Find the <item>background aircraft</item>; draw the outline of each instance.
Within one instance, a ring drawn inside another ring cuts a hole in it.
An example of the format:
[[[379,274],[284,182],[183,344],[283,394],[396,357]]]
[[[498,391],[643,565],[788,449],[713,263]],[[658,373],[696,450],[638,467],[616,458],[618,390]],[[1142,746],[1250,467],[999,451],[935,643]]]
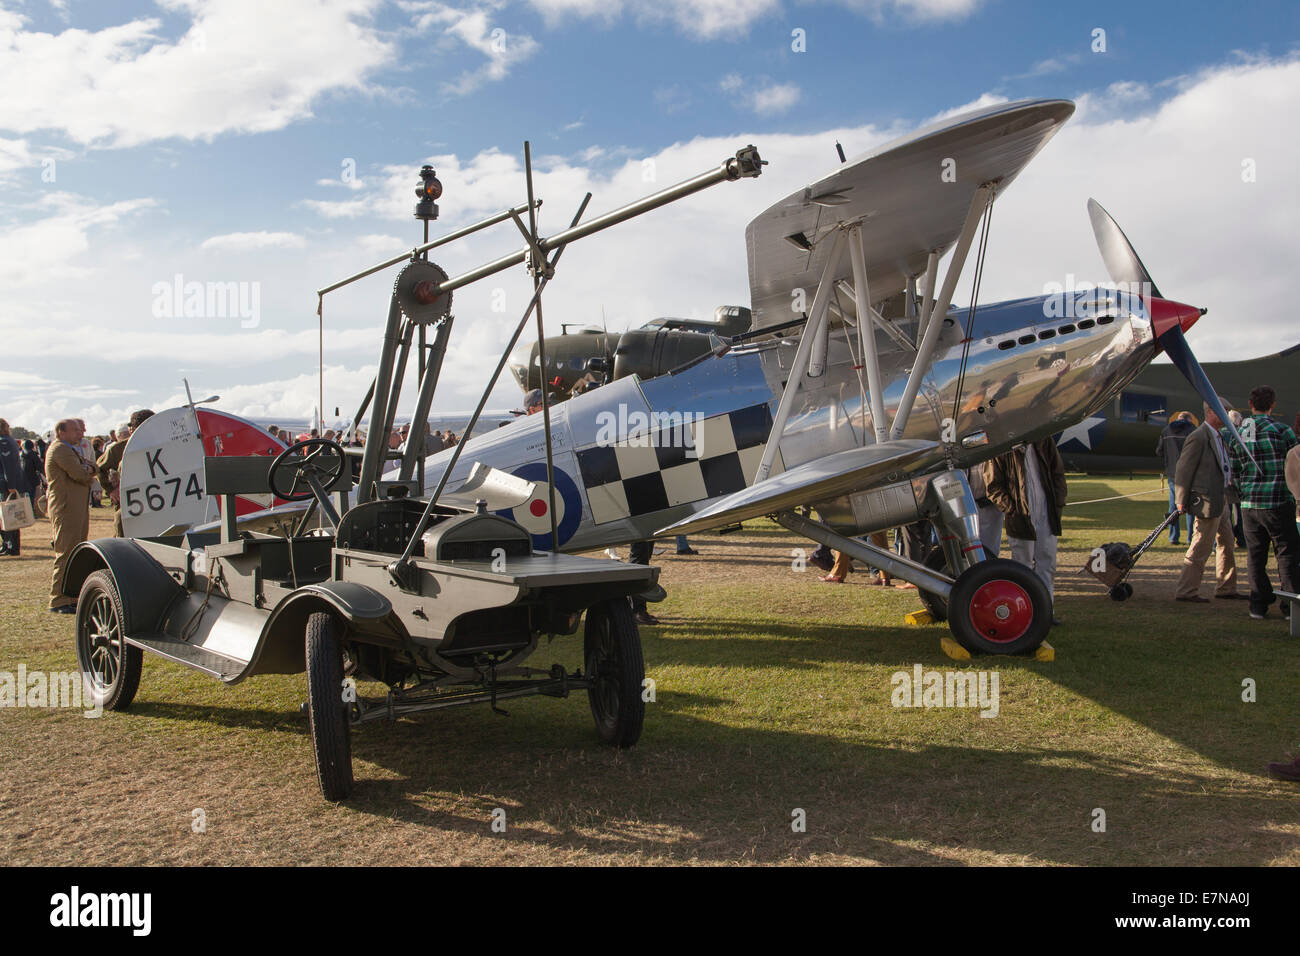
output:
[[[1199,421],[1203,418],[1202,399],[1173,365],[1152,363],[1107,404],[1060,434],[1057,443],[1068,469],[1096,473],[1163,473],[1163,462],[1155,453],[1159,436],[1173,414],[1184,410],[1192,412]],[[1275,417],[1291,426],[1300,407],[1300,345],[1296,345],[1275,354],[1243,361],[1203,363],[1205,372],[1225,401],[1235,409],[1246,412],[1250,390],[1259,385],[1271,385],[1278,394]]]
[[[576,383],[590,373],[597,382],[604,382],[636,374],[644,380],[656,377],[711,351],[722,344],[720,337],[730,337],[746,331],[751,323],[750,309],[739,306],[719,306],[712,319],[656,318],[637,328],[621,333],[612,333],[600,328],[586,327],[571,333],[566,325],[560,336],[549,336],[544,339],[547,390],[559,401],[569,397]],[[538,341],[519,346],[511,356],[509,367],[515,379],[525,393],[540,387],[542,382]]]

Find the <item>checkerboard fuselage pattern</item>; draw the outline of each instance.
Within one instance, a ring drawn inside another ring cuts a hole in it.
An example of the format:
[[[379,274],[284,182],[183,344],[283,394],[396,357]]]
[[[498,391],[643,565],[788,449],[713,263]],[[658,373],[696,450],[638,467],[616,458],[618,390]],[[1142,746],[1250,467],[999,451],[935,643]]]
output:
[[[642,515],[739,491],[748,486],[762,458],[773,420],[768,404],[759,404],[692,422],[689,426],[668,427],[629,437],[610,445],[599,445],[576,452],[594,523],[598,524]],[[782,470],[779,452],[771,470],[773,475]],[[681,430],[690,428],[691,441],[686,441]]]

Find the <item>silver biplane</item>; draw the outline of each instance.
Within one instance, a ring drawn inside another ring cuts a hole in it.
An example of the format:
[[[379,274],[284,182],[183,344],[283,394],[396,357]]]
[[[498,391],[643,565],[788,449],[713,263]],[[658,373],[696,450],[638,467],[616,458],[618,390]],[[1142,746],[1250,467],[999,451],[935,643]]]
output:
[[[1074,112],[1068,100],[1008,103],[951,118],[846,163],[757,216],[746,231],[753,318],[750,330],[714,352],[650,381],[626,377],[557,405],[548,416],[515,423],[469,443],[462,461],[483,462],[540,483],[535,498],[506,513],[534,533],[535,546],[577,550],[722,527],[762,516],[916,585],[965,648],[989,654],[1024,653],[1040,645],[1052,624],[1048,589],[1028,568],[1008,560],[984,559],[974,501],[963,470],[1021,444],[1059,433],[1099,409],[1163,350],[1213,407],[1219,403],[1183,336],[1204,310],[1163,298],[1118,226],[1097,203],[1088,202],[1092,226],[1115,287],[953,308],[954,290],[984,221],[977,257],[982,260],[991,205]],[[940,545],[924,564],[862,542],[857,536],[919,521],[932,523]],[[429,459],[430,473],[463,477],[465,467],[446,454]],[[541,452],[548,438],[556,452],[549,486]],[[951,249],[951,262],[941,277],[938,262]]]

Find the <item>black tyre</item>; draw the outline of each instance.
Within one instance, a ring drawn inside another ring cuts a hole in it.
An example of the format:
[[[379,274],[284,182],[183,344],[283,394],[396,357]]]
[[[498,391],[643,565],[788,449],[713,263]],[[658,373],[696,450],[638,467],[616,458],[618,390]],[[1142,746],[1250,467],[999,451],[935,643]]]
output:
[[[631,747],[640,738],[646,705],[642,699],[644,668],[640,636],[628,602],[620,598],[598,603],[588,610],[584,635],[584,655],[587,677],[592,683],[588,696],[598,733],[604,743],[620,747]]]
[[[1112,600],[1118,602],[1123,602],[1129,599],[1133,593],[1133,587],[1127,582],[1121,582],[1110,589],[1109,595]]]
[[[923,606],[931,615],[935,622],[946,621],[948,616],[948,600],[937,594],[918,588],[918,596]],[[947,560],[942,548],[935,545],[928,554],[922,563],[930,570],[945,573],[949,573]]]
[[[1016,654],[1031,651],[1043,642],[1051,626],[1052,602],[1046,587],[1034,572],[1020,563],[1004,559],[990,559],[979,563],[966,570],[957,578],[949,598],[949,626],[956,640],[969,651],[990,654]]]
[[[340,801],[349,797],[353,785],[348,708],[344,701],[342,647],[339,623],[331,614],[318,612],[310,615],[307,622],[305,647],[308,684],[308,715],[320,790],[327,800]]]
[[[111,573],[101,569],[88,576],[80,591],[76,612],[77,656],[86,692],[106,709],[118,711],[127,709],[136,695],[142,671],[143,653],[141,649],[126,643],[122,602]]]

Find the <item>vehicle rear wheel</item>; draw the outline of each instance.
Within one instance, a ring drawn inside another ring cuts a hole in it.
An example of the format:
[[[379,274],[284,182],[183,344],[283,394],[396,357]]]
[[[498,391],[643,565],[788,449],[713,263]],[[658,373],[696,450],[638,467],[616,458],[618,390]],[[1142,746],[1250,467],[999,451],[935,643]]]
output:
[[[88,576],[80,591],[76,612],[77,656],[86,692],[107,710],[126,710],[137,692],[142,671],[143,651],[125,641],[123,605],[111,573],[101,569]]]
[[[620,747],[629,747],[636,743],[641,733],[645,707],[642,697],[644,666],[639,632],[626,599],[612,599],[593,606],[588,610],[584,636],[584,654],[586,673],[591,683],[588,695],[597,730],[603,742]]]
[[[1051,626],[1052,602],[1046,587],[1034,572],[1020,563],[1005,559],[990,559],[972,566],[958,576],[949,598],[949,626],[960,645],[971,651],[990,654],[1016,654],[1031,651],[1041,644]]]
[[[348,709],[344,701],[342,649],[339,624],[332,614],[321,612],[310,614],[307,622],[305,647],[308,684],[308,716],[320,789],[325,799],[336,802],[348,798],[353,787]]]

